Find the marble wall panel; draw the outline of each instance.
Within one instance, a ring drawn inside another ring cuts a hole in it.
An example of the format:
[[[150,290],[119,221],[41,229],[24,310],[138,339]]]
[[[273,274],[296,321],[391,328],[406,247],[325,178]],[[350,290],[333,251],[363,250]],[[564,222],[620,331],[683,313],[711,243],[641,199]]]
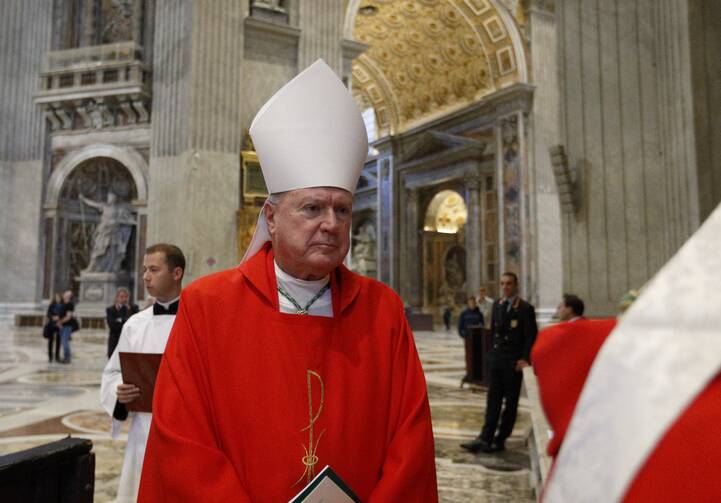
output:
[[[511,115],[500,120],[499,131],[501,138],[501,151],[500,160],[502,167],[502,177],[501,181],[503,194],[503,229],[504,271],[512,271],[519,275],[520,281],[522,270],[522,243],[523,231],[521,198],[524,197],[521,162],[522,164],[521,140],[519,134],[519,124],[518,115]]]
[[[259,33],[249,33],[244,44],[243,64],[244,68],[241,93],[243,105],[241,115],[243,131],[247,131],[256,113],[267,100],[279,89],[296,75],[298,67],[298,56],[297,39],[285,37],[263,36]]]
[[[152,159],[148,213],[148,244],[171,241],[182,249],[187,259],[187,267],[184,283],[187,284],[198,277],[234,266],[237,262],[237,231],[236,212],[239,205],[239,155],[202,151],[190,151],[178,156]]]
[[[0,302],[33,302],[39,300],[41,295],[40,280],[40,273],[42,269],[41,214],[43,164],[41,160],[9,162],[0,160],[0,227],[0,262],[3,266],[0,275]]]

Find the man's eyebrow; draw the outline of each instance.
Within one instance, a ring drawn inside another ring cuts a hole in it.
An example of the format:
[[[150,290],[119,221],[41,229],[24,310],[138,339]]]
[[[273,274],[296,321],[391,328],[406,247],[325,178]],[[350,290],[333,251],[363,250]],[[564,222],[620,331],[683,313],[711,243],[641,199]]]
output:
[[[302,206],[308,204],[322,204],[326,202],[324,199],[314,196],[306,196],[300,200],[298,204]]]

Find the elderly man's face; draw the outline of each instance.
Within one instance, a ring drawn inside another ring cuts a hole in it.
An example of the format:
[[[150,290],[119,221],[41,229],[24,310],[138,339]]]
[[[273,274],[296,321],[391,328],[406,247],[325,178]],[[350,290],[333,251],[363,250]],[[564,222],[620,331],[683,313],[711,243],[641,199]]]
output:
[[[346,190],[335,188],[309,188],[294,190],[284,194],[278,204],[267,204],[264,210],[272,239],[274,252],[278,263],[285,272],[301,279],[320,279],[341,264],[349,249],[349,235],[352,217],[352,195]]]

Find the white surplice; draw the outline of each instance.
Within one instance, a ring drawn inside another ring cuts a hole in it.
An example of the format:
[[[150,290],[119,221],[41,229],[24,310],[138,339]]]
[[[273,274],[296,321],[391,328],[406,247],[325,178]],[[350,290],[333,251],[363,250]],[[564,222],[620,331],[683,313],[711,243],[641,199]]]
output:
[[[176,315],[154,315],[152,306],[130,317],[123,327],[118,344],[103,372],[101,388],[101,401],[104,408],[112,418],[117,399],[117,386],[123,382],[118,352],[163,353]],[[131,421],[117,496],[117,503],[136,503],[145,451],[152,417],[152,413],[129,412],[127,420]],[[121,422],[113,418],[112,435],[116,439],[120,428]]]

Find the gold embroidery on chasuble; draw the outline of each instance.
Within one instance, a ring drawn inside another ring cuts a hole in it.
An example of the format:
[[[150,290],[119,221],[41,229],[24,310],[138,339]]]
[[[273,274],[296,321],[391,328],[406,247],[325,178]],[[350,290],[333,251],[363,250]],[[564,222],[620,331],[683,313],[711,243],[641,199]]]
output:
[[[305,477],[306,483],[310,482],[315,476],[315,468],[319,461],[317,454],[318,445],[325,430],[324,428],[316,437],[314,425],[318,420],[322,412],[324,403],[324,384],[320,375],[312,370],[307,370],[306,373],[308,400],[308,425],[301,430],[301,432],[308,431],[308,446],[301,444],[305,453],[301,460],[304,467],[304,472],[292,487],[296,487]],[[313,378],[315,378],[319,384],[320,388],[320,395],[316,409],[314,409],[313,390]]]

